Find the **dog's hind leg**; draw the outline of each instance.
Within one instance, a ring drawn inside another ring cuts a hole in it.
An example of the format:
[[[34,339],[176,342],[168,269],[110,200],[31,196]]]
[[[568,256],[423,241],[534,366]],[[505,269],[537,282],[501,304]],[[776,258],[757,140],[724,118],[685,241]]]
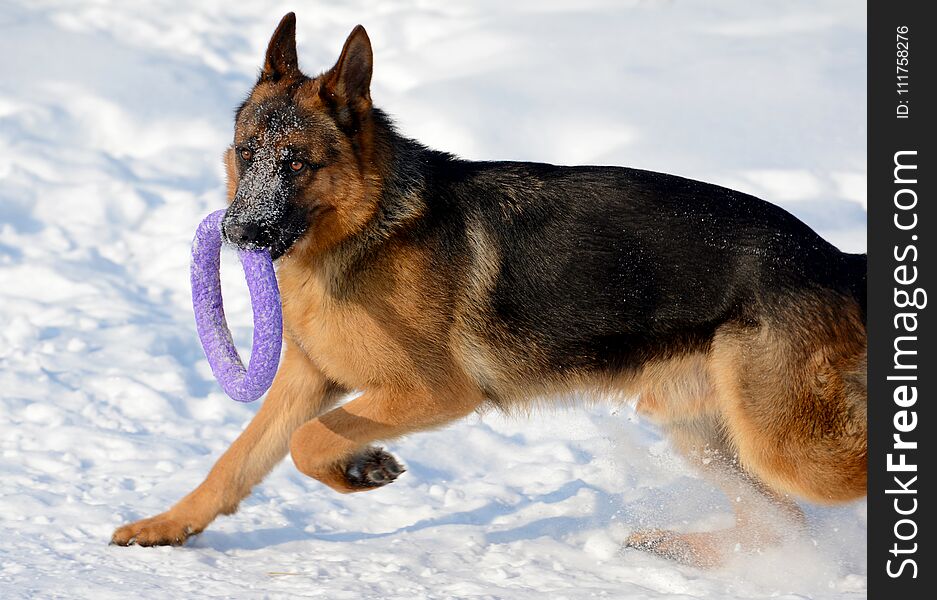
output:
[[[287,453],[290,436],[300,425],[331,407],[344,392],[325,378],[297,346],[287,340],[285,355],[274,382],[261,408],[245,430],[217,462],[203,483],[165,513],[117,528],[111,542],[118,545],[135,544],[145,546],[182,544],[188,537],[201,531],[219,515],[234,513],[240,502]]]
[[[720,565],[736,550],[754,550],[779,543],[785,530],[799,529],[804,520],[801,511],[791,499],[771,490],[758,479],[740,466],[735,446],[730,440],[722,412],[720,392],[712,375],[711,354],[693,354],[647,365],[638,380],[640,398],[636,408],[639,413],[661,426],[677,450],[708,479],[722,489],[728,497],[735,513],[735,526],[725,530],[699,533],[681,533],[656,529],[635,531],[627,540],[627,546],[643,550],[698,567],[714,567]]]
[[[722,532],[687,534],[642,531],[631,536],[630,545],[696,565],[713,566],[722,563],[737,546],[744,550],[772,545],[782,540],[784,533],[803,521],[800,511],[785,493],[816,502],[830,504],[855,500],[866,494],[867,452],[866,332],[858,305],[842,299],[806,299],[793,310],[777,310],[772,320],[757,327],[733,325],[720,328],[714,340],[704,377],[695,378],[706,383],[697,387],[705,392],[697,404],[680,404],[678,395],[668,393],[669,403],[653,402],[664,394],[652,394],[648,403],[683,451],[700,462],[710,461],[703,470],[726,490],[736,509],[736,527]],[[702,408],[695,413],[686,406]]]
[[[671,441],[704,476],[723,490],[731,503],[735,518],[735,526],[719,531],[684,533],[657,529],[639,530],[629,536],[625,546],[642,550],[692,566],[704,568],[718,567],[735,553],[755,552],[781,543],[789,533],[802,530],[804,525],[803,513],[790,497],[774,492],[738,465],[737,457],[722,433],[722,427],[716,416],[705,416],[696,420],[670,424],[667,428]]]

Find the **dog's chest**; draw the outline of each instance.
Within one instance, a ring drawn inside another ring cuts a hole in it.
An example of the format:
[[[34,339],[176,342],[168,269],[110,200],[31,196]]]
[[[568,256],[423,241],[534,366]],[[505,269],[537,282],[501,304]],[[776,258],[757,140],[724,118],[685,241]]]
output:
[[[322,281],[309,276],[301,282],[281,275],[280,281],[285,329],[318,367],[331,379],[349,388],[359,389],[392,384],[410,384],[426,370],[426,364],[439,363],[446,352],[444,338],[436,329],[420,299],[405,291],[371,294],[364,299],[348,298],[340,299],[329,293]]]

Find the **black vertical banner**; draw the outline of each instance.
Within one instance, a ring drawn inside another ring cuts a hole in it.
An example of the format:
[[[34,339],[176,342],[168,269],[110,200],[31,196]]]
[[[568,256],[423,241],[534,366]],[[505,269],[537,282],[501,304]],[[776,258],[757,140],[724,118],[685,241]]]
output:
[[[937,107],[933,79],[937,74],[937,25],[931,1],[872,0],[868,12],[868,236],[869,446],[868,549],[869,597],[873,599],[932,598],[937,591],[937,565],[933,560],[937,535],[934,530],[937,496],[924,490],[934,490],[937,471],[937,412],[932,406],[937,400],[937,356],[933,349],[937,333],[937,315],[929,303],[937,301],[937,295],[934,239],[937,235],[937,129],[934,116]]]

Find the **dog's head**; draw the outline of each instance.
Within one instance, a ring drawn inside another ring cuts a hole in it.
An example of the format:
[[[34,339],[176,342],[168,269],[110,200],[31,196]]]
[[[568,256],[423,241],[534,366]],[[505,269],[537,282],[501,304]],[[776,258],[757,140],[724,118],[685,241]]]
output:
[[[292,12],[284,16],[270,40],[260,78],[236,114],[234,142],[225,155],[229,204],[223,223],[224,238],[241,248],[268,248],[275,259],[300,246],[327,248],[361,227],[376,210],[375,187],[380,185],[379,177],[369,167],[373,150],[372,108],[369,90],[372,70],[372,52],[368,35],[360,25],[351,32],[335,66],[314,79],[299,71],[295,38],[295,16]]]

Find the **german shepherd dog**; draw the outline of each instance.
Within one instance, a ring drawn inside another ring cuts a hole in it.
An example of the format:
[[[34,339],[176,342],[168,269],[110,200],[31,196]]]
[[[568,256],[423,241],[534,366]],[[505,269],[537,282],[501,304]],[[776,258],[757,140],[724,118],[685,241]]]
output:
[[[236,114],[234,142],[225,155],[229,204],[222,228],[227,242],[242,248],[267,248],[278,262],[286,351],[262,409],[199,486],[166,512],[116,529],[113,544],[176,545],[205,529],[219,514],[230,514],[288,450],[299,471],[342,493],[372,490],[388,484],[405,471],[395,458],[373,443],[440,426],[491,406],[515,414],[532,404],[584,393],[612,399],[637,398],[636,410],[660,424],[677,448],[729,493],[738,520],[732,529],[699,534],[645,529],[632,533],[626,545],[697,566],[717,566],[738,548],[751,549],[777,543],[803,519],[793,497],[824,504],[849,501],[866,495],[866,256],[842,253],[785,210],[745,194],[676,176],[627,168],[461,160],[402,136],[371,100],[372,48],[361,25],[352,30],[333,69],[312,78],[298,70],[294,14],[284,16],[269,43],[259,80]],[[355,390],[362,394],[336,408],[340,398]]]

